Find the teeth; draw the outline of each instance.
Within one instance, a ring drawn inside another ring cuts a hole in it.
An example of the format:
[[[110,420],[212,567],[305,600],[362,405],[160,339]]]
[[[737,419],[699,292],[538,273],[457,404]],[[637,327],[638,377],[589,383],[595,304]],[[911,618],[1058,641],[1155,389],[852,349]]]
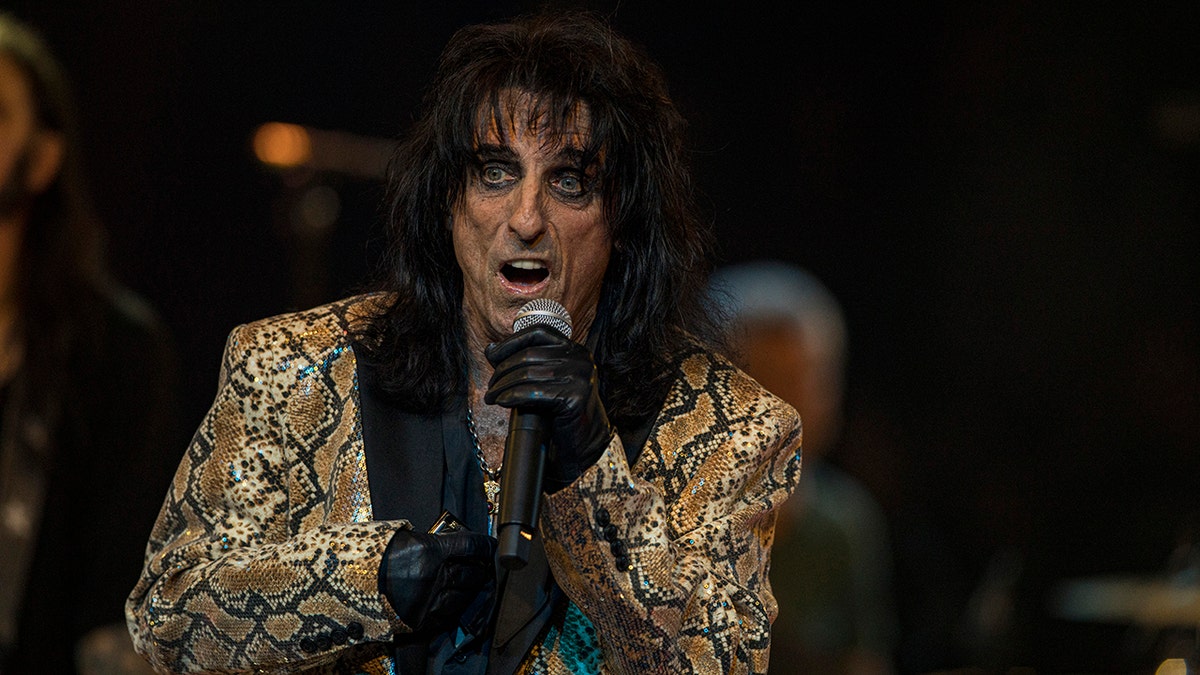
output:
[[[521,260],[513,261],[508,264],[515,268],[527,270],[545,269],[545,265],[542,263],[537,261]]]

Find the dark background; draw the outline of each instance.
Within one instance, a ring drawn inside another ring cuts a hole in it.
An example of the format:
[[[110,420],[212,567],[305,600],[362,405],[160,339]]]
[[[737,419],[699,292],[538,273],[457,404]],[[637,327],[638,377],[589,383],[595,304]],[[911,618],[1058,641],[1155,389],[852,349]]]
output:
[[[1200,416],[1196,266],[1200,187],[1200,6],[1183,3],[1120,7],[1004,1],[899,5],[760,3],[563,3],[599,10],[661,62],[691,128],[697,183],[719,232],[724,263],[771,256],[801,264],[821,277],[845,305],[851,337],[848,429],[834,458],[869,485],[892,520],[903,640],[896,662],[903,673],[962,667],[1030,666],[1043,672],[1126,671],[1153,661],[1165,634],[1136,626],[1063,621],[1046,608],[1056,581],[1093,574],[1164,574],[1173,551],[1197,537]],[[8,1],[5,6],[41,29],[75,81],[84,123],[86,157],[116,276],[155,303],[175,334],[184,358],[188,425],[197,424],[213,393],[224,336],[237,324],[344,295],[361,283],[378,248],[378,184],[340,176],[286,176],[257,164],[248,142],[257,125],[274,119],[388,139],[404,130],[440,49],[456,27],[536,8],[534,2],[254,3]],[[342,210],[318,264],[300,257],[286,215],[298,193],[318,182],[336,189]],[[990,628],[973,617],[982,596],[1005,598],[1008,620]]]

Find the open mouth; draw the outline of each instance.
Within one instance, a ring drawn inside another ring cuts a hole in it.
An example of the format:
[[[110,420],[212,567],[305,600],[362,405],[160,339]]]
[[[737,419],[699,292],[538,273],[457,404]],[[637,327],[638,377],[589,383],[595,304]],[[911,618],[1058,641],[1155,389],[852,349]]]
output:
[[[543,263],[537,261],[519,260],[504,264],[500,271],[504,278],[512,284],[521,285],[535,285],[545,280],[549,275],[549,271]]]

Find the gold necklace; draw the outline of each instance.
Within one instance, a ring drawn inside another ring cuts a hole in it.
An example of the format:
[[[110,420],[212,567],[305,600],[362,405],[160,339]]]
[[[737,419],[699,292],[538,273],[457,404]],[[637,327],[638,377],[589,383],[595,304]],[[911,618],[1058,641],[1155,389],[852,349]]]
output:
[[[499,478],[503,463],[494,469],[490,468],[482,449],[479,437],[476,430],[472,408],[468,403],[466,420],[468,430],[472,439],[475,453],[481,469],[485,475],[484,488],[484,493],[487,505],[488,519],[488,534],[493,537],[496,533],[496,524],[498,517],[500,484]]]

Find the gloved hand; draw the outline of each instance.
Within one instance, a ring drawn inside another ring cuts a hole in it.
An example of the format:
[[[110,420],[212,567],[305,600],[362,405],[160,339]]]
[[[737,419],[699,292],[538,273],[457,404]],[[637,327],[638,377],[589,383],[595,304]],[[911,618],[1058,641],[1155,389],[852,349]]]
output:
[[[381,564],[379,578],[380,589],[402,621],[416,632],[426,631],[441,632],[470,622],[470,616],[464,621],[463,613],[480,595],[494,590],[496,540],[486,535],[465,531],[432,534],[403,529],[396,532],[389,543]]]
[[[495,369],[484,399],[486,403],[553,415],[553,431],[545,469],[544,490],[550,494],[571,483],[597,460],[609,443],[613,433],[599,394],[596,368],[587,349],[545,325],[534,325],[488,347],[484,354]]]

